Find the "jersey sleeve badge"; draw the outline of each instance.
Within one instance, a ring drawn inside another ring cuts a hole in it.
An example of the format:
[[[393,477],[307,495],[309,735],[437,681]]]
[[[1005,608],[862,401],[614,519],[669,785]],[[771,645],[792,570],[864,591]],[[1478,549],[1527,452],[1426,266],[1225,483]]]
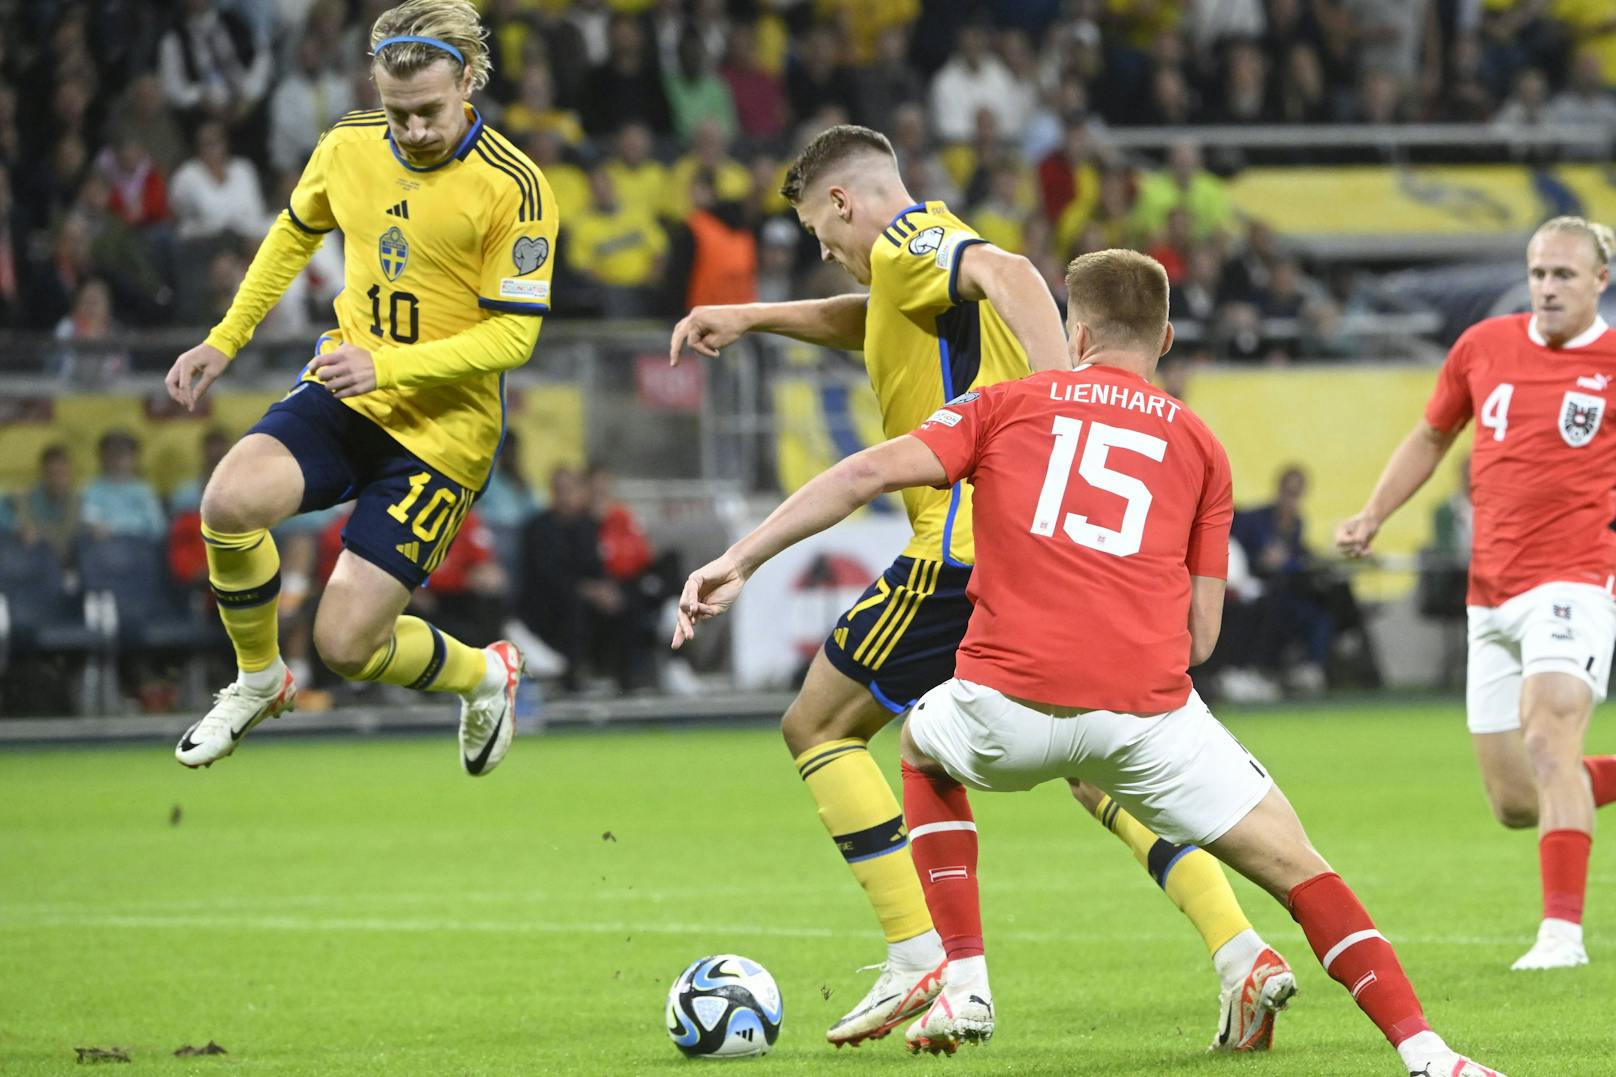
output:
[[[543,236],[532,237],[523,236],[516,239],[512,252],[512,259],[516,267],[518,276],[524,276],[535,271],[544,265],[550,254],[550,245],[548,239]]]

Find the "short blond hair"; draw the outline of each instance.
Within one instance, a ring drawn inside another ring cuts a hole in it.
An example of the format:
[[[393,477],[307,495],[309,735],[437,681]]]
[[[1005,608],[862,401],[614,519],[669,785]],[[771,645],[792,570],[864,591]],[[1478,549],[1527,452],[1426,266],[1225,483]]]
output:
[[[487,43],[488,32],[471,0],[407,0],[383,12],[374,22],[370,35],[371,54],[374,64],[395,78],[406,78],[445,58],[471,76],[473,90],[487,86],[493,69]],[[400,36],[427,37],[443,41],[460,51],[463,61],[442,49],[426,42],[403,42],[389,45],[378,54],[375,47],[385,39]]]
[[[1159,347],[1167,326],[1169,283],[1165,268],[1153,257],[1128,249],[1106,249],[1079,256],[1067,265],[1068,310],[1073,318],[1088,325],[1098,343],[1118,348],[1152,350]]]
[[[830,127],[811,140],[788,166],[780,194],[793,205],[802,201],[809,186],[833,167],[857,155],[881,155],[895,164],[895,155],[889,140],[879,132],[859,125],[841,124]]]
[[[1580,235],[1586,237],[1592,245],[1598,267],[1607,267],[1616,253],[1616,235],[1609,226],[1580,217],[1567,215],[1553,218],[1543,223],[1533,234],[1533,240],[1548,232],[1555,232]]]

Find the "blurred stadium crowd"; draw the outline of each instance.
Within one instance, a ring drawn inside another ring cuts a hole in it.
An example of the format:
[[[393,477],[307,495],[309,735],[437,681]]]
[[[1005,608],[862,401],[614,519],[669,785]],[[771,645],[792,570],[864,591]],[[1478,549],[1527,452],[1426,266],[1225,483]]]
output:
[[[1180,354],[1199,361],[1276,363],[1388,354],[1353,325],[1406,308],[1352,259],[1306,260],[1284,236],[1233,208],[1227,180],[1245,161],[1207,127],[1485,123],[1504,133],[1557,125],[1602,130],[1616,144],[1616,9],[1609,0],[764,0],[483,0],[496,69],[479,109],[544,168],[561,208],[555,317],[671,318],[696,305],[834,294],[849,287],[777,194],[786,161],[813,134],[834,122],[863,122],[890,135],[912,194],[946,202],[993,243],[1029,256],[1054,286],[1073,255],[1118,244],[1149,251],[1169,269]],[[349,110],[377,105],[367,70],[368,27],[390,0],[0,0],[0,329],[55,334],[58,374],[85,350],[116,358],[130,329],[205,328],[220,316],[321,131]],[[198,476],[162,497],[142,478],[135,438],[113,429],[100,438],[97,477],[74,473],[87,454],[49,446],[29,487],[0,498],[0,588],[18,596],[0,638],[30,639],[49,660],[5,691],[4,708],[66,709],[62,671],[90,652],[229,654],[211,611],[195,516],[203,481],[232,440],[222,429],[201,438]],[[553,650],[549,670],[570,690],[602,677],[622,690],[668,679],[655,660],[658,613],[679,572],[612,495],[607,473],[560,470],[535,491],[508,445],[495,481],[420,603],[461,638],[486,643],[518,622]],[[1362,640],[1362,621],[1344,585],[1310,559],[1294,479],[1245,521],[1251,583],[1232,592],[1252,626],[1250,653],[1223,657],[1251,699],[1297,680],[1316,689],[1338,639]],[[287,658],[308,665],[308,602],[334,555],[341,512],[293,521],[279,541],[287,567],[282,609]],[[313,339],[342,283],[340,236],[333,235],[260,331],[263,338]],[[1362,140],[1288,147],[1286,163],[1393,163],[1399,151]],[[175,683],[123,663],[120,692],[158,710],[174,705]],[[37,348],[0,347],[0,372],[39,369]],[[123,616],[91,615],[89,594],[114,596]],[[1167,132],[1144,148],[1116,136],[1144,126]]]
[[[1175,281],[1174,312],[1203,358],[1347,357],[1362,350],[1340,320],[1377,302],[1350,265],[1305,266],[1265,226],[1236,218],[1221,175],[1240,162],[1205,154],[1192,136],[1194,125],[1447,122],[1616,127],[1616,16],[1603,0],[934,0],[484,0],[496,63],[482,111],[544,167],[563,213],[557,316],[670,316],[699,303],[818,294],[846,287],[845,278],[824,268],[777,193],[784,162],[809,134],[846,119],[888,132],[916,196],[945,200],[992,241],[1030,256],[1055,283],[1070,256],[1102,246],[1131,245],[1160,257]],[[0,326],[50,331],[67,341],[113,340],[122,327],[210,324],[227,305],[258,239],[285,199],[320,131],[349,109],[376,106],[366,67],[367,28],[388,0],[13,0],[0,11]],[[266,335],[294,335],[322,326],[341,281],[340,250],[330,241],[264,328]],[[1186,134],[1157,155],[1118,152],[1107,133],[1136,125],[1179,126]],[[1293,319],[1302,331],[1265,340],[1264,319]]]

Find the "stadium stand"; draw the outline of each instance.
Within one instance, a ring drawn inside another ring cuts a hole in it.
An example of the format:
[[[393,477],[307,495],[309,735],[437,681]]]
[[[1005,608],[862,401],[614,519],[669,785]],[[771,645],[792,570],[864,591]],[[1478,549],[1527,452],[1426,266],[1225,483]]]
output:
[[[836,121],[870,123],[891,134],[911,190],[946,201],[998,244],[1025,253],[1055,286],[1071,256],[1113,244],[1148,250],[1170,268],[1178,341],[1171,378],[1195,377],[1195,405],[1213,414],[1253,395],[1319,429],[1361,417],[1305,415],[1313,391],[1338,400],[1371,360],[1431,363],[1474,318],[1520,306],[1519,244],[1540,220],[1566,211],[1615,220],[1616,29],[1597,3],[1517,0],[1023,0],[1017,3],[718,0],[484,0],[497,63],[480,109],[542,164],[562,204],[554,311],[535,364],[513,381],[512,426],[527,437],[486,522],[510,580],[522,571],[519,538],[556,466],[609,461],[655,542],[712,533],[744,495],[794,486],[824,462],[876,436],[857,370],[809,348],[750,342],[723,364],[666,370],[660,326],[694,304],[845,291],[777,192],[785,161],[815,132]],[[43,651],[86,656],[216,644],[211,615],[146,542],[117,551],[81,533],[95,492],[78,489],[60,535],[28,518],[35,459],[57,440],[81,469],[103,435],[127,427],[145,443],[140,468],[169,515],[194,509],[180,492],[198,469],[198,422],[239,433],[303,362],[341,284],[340,245],[333,236],[264,327],[204,417],[183,420],[152,395],[162,371],[223,309],[319,131],[350,109],[376,105],[365,59],[366,31],[384,0],[71,0],[0,7],[0,492],[0,564],[9,614],[0,714],[24,705],[19,671]],[[1288,416],[1229,446],[1243,487],[1266,490]],[[84,597],[102,585],[117,598],[116,622],[86,619]],[[1429,373],[1390,377],[1381,399],[1417,398]],[[53,706],[90,708],[102,688]],[[1317,517],[1341,510],[1319,489]],[[1400,545],[1412,556],[1424,534],[1409,532]],[[1275,389],[1275,366],[1296,374]]]

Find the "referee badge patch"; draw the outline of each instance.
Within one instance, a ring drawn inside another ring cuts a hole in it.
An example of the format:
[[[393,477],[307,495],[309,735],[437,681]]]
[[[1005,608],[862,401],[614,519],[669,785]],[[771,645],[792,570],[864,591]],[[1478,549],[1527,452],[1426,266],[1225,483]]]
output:
[[[525,236],[517,238],[513,247],[512,256],[519,277],[535,271],[544,265],[549,255],[549,243],[546,237],[530,237]]]
[[[409,243],[399,227],[393,225],[380,237],[378,245],[380,266],[388,281],[396,281],[406,268],[409,256]]]

